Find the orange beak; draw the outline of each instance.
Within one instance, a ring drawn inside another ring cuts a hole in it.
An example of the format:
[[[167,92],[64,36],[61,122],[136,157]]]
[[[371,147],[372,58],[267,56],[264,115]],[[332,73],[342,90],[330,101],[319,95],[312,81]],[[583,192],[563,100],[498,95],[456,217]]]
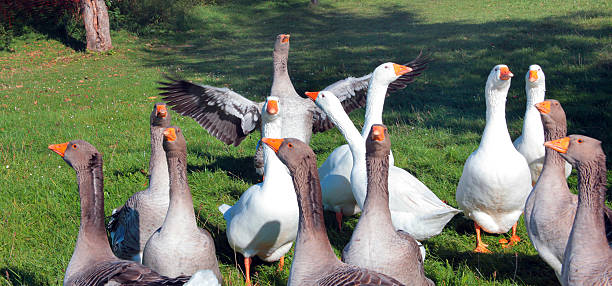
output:
[[[395,73],[398,76],[400,76],[404,74],[412,71],[412,68],[402,65],[396,64],[394,63],[393,65]]]
[[[261,141],[263,142],[271,148],[277,153],[280,147],[284,140],[284,139],[263,138],[262,138]]]
[[[545,101],[535,104],[535,106],[539,112],[543,114],[547,114],[550,113],[551,109],[551,102],[549,101]]]
[[[289,34],[282,34],[281,37],[281,41],[282,43],[286,43],[289,42],[290,36]]]
[[[306,95],[314,101],[316,101],[316,100],[318,96],[319,92],[305,92]]]
[[[568,149],[569,145],[570,139],[569,137],[565,137],[560,139],[544,142],[544,146],[552,149],[557,151],[561,153],[566,153]]]
[[[268,114],[274,115],[278,113],[278,104],[276,100],[269,100],[266,106],[266,110]]]
[[[384,134],[385,128],[382,126],[373,126],[372,129],[372,139],[376,141],[383,141],[385,140],[385,136]]]
[[[500,70],[500,74],[499,78],[502,80],[509,80],[513,75],[510,71],[508,67],[501,67]]]
[[[64,157],[64,155],[68,145],[68,142],[65,143],[49,145],[48,148],[62,157]]]
[[[528,81],[531,82],[535,82],[538,78],[537,71],[535,70],[530,70],[529,73]]]
[[[176,140],[177,136],[176,137],[176,132],[175,128],[170,127],[165,129],[163,134],[166,139],[166,140],[171,142]]]
[[[156,109],[157,113],[157,117],[159,117],[163,118],[167,116],[167,110],[166,105],[157,105]]]

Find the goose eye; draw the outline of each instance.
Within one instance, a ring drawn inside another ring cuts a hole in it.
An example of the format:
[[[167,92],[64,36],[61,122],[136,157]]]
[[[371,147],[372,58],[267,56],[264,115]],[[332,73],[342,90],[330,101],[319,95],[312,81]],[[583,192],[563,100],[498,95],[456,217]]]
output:
[[[583,143],[583,140],[582,139],[578,139],[577,142],[579,143]]]
[[[76,144],[72,144],[72,148],[75,149],[77,149],[77,145]]]
[[[386,69],[390,68],[388,67],[390,66],[385,66]]]
[[[293,146],[293,144],[292,143],[288,143],[287,147],[288,146],[290,148],[294,147]]]

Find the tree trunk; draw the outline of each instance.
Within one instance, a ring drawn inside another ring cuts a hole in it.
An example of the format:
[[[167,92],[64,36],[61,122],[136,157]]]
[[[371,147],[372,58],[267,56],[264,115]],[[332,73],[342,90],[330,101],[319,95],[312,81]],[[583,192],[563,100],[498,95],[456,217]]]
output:
[[[108,11],[104,0],[81,0],[81,8],[85,26],[87,43],[87,50],[98,52],[108,51],[108,50],[112,49],[112,44],[110,34]]]
[[[313,5],[317,5],[318,4],[318,0],[311,0],[311,2]]]

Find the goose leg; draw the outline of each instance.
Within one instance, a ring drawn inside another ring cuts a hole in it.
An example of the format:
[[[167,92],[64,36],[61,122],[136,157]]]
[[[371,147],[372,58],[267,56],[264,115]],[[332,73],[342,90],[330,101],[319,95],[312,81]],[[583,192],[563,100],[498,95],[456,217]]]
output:
[[[335,213],[337,222],[338,222],[338,227],[340,232],[342,229],[342,221],[343,213],[340,211],[339,211]]]
[[[278,272],[281,272],[283,270],[284,264],[284,256],[282,256],[279,261],[278,268]]]
[[[250,266],[252,259],[249,257],[245,257],[244,260],[245,270],[245,274],[246,278],[245,285],[249,286],[251,285],[250,276]]]
[[[512,235],[508,244],[503,246],[505,248],[515,245],[522,240],[521,239],[517,234],[516,236],[516,230],[518,222],[516,222],[512,227]]]
[[[491,253],[491,251],[487,249],[487,247],[488,245],[482,242],[481,239],[481,233],[480,235],[481,227],[475,222],[474,221],[475,231],[476,229],[477,244],[476,249],[475,247],[474,252],[483,253]]]

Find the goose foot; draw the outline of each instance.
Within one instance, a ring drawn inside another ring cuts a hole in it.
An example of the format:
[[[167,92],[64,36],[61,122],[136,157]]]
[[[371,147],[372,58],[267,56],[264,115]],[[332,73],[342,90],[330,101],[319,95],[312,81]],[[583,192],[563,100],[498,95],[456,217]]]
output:
[[[481,236],[480,231],[481,233],[481,228],[475,221],[474,223],[475,228],[476,232],[477,240],[477,245],[475,249],[474,248],[474,252],[481,253],[492,253],[491,251],[486,248],[489,246],[481,241]]]
[[[337,222],[338,224],[339,231],[343,230],[342,229],[342,221],[343,213],[340,211],[335,213]]]
[[[246,286],[250,286],[251,285],[250,276],[250,265],[252,261],[253,260],[249,257],[245,257],[244,260],[245,270],[245,274],[246,278],[245,283]]]
[[[283,270],[284,264],[284,256],[282,256],[279,261],[278,267],[277,271],[280,272]]]
[[[503,248],[507,248],[515,245],[522,240],[521,239],[516,233],[517,223],[515,223],[512,228],[512,235],[509,242],[507,241],[509,240],[504,239],[500,239],[500,243],[502,243],[502,240],[503,240],[508,244],[503,245]]]

